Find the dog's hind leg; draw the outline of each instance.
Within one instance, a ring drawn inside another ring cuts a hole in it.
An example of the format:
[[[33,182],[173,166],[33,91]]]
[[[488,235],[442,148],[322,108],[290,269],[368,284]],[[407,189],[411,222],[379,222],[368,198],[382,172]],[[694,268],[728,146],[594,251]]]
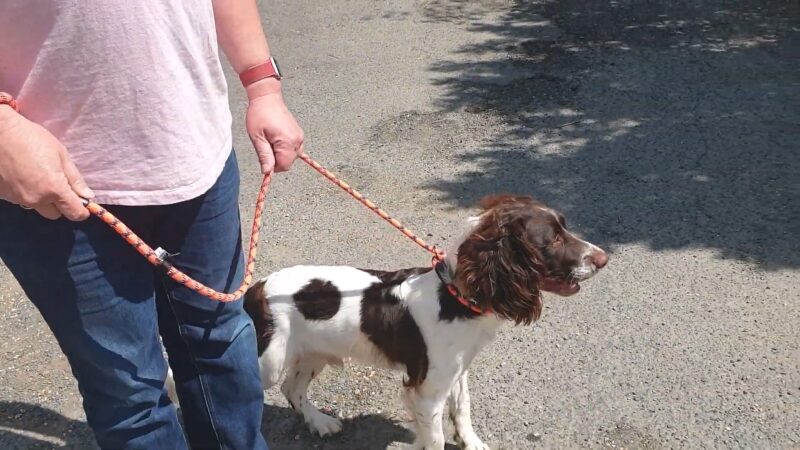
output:
[[[287,349],[286,341],[283,337],[276,336],[270,343],[264,352],[259,358],[259,365],[263,388],[268,389],[275,385],[279,380],[284,371],[285,362],[290,349]]]
[[[167,392],[168,397],[172,402],[176,408],[180,408],[180,404],[178,399],[176,386],[171,368],[168,367],[168,371],[167,376],[165,380],[165,388]]]
[[[308,397],[307,392],[309,384],[324,369],[328,362],[324,357],[316,355],[304,355],[294,365],[287,370],[287,377],[280,389],[294,410],[300,412],[313,433],[323,436],[334,434],[340,432],[343,425],[339,419],[329,416],[319,411]]]
[[[470,404],[470,399],[467,382],[468,376],[467,370],[460,377],[452,387],[449,398],[449,404],[450,414],[455,426],[457,440],[458,439],[463,445],[464,450],[489,450],[488,446],[484,444],[474,431],[471,423]]]

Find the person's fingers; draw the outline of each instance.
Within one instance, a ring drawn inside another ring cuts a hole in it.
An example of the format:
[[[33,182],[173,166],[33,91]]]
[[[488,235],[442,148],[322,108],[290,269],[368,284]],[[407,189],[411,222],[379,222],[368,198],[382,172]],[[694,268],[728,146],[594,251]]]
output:
[[[42,216],[46,218],[52,220],[56,220],[63,216],[62,215],[56,206],[52,204],[40,204],[42,205],[37,205],[34,209]]]
[[[74,221],[82,221],[87,219],[90,214],[78,196],[73,193],[69,193],[71,194],[69,198],[62,198],[57,200],[54,204],[60,213],[68,219]]]
[[[62,152],[61,155],[63,169],[70,186],[75,193],[83,198],[90,199],[94,197],[93,191],[89,188],[84,179],[70,157],[66,152]]]
[[[266,141],[259,138],[251,138],[259,160],[262,174],[266,175],[267,174],[272,173],[275,167],[275,157],[272,146]]]
[[[296,138],[291,141],[283,142],[275,146],[276,172],[288,171],[298,156],[302,153],[303,136],[301,131]]]
[[[72,221],[81,221],[87,219],[90,213],[86,208],[80,198],[72,189],[69,185],[63,184],[56,197],[53,204],[63,216]]]
[[[289,170],[293,162],[297,157],[297,153],[292,149],[287,149],[283,150],[279,150],[275,152],[275,172],[284,172]]]

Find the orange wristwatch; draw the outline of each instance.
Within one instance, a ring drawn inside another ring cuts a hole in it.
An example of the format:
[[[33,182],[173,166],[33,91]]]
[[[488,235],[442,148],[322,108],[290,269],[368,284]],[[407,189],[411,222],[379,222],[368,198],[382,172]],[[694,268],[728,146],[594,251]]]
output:
[[[8,105],[17,112],[19,110],[18,105],[14,97],[9,94],[4,92],[0,92],[0,105]]]

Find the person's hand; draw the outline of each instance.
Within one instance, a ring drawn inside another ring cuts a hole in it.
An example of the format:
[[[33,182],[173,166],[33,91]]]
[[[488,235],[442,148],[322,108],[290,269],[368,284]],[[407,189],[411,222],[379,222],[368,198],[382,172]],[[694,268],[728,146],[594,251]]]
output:
[[[36,211],[44,217],[54,220],[63,216],[71,220],[78,221],[88,218],[89,214],[79,196],[91,199],[94,195],[87,185],[62,144],[45,128],[26,119],[6,106],[0,106],[0,198]]]
[[[297,156],[303,152],[304,133],[285,104],[280,89],[280,81],[273,79],[265,79],[257,82],[247,87],[249,103],[246,115],[246,128],[257,153],[263,174],[286,171],[290,168]]]

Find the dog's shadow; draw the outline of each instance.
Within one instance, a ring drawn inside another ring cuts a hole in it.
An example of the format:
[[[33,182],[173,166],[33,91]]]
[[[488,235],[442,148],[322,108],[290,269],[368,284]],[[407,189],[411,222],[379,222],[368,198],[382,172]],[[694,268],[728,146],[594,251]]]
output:
[[[334,436],[321,438],[310,433],[301,416],[289,408],[271,405],[264,405],[262,425],[262,431],[271,450],[305,450],[309,449],[330,450],[399,450],[409,448],[414,438],[413,433],[399,422],[381,415],[371,414],[344,420],[344,427],[341,433]],[[13,401],[0,401],[0,449],[97,449],[90,429],[83,420],[70,419],[55,411],[37,405]],[[448,450],[457,449],[452,445],[447,445]]]
[[[289,408],[271,405],[265,405],[263,415],[263,426],[262,431],[271,449],[280,450],[305,450],[309,449],[332,450],[363,450],[404,449],[409,448],[414,439],[413,433],[398,421],[376,414],[362,415],[352,418],[343,420],[343,430],[339,434],[322,438],[311,434],[301,416]],[[457,448],[449,445],[448,450]]]

